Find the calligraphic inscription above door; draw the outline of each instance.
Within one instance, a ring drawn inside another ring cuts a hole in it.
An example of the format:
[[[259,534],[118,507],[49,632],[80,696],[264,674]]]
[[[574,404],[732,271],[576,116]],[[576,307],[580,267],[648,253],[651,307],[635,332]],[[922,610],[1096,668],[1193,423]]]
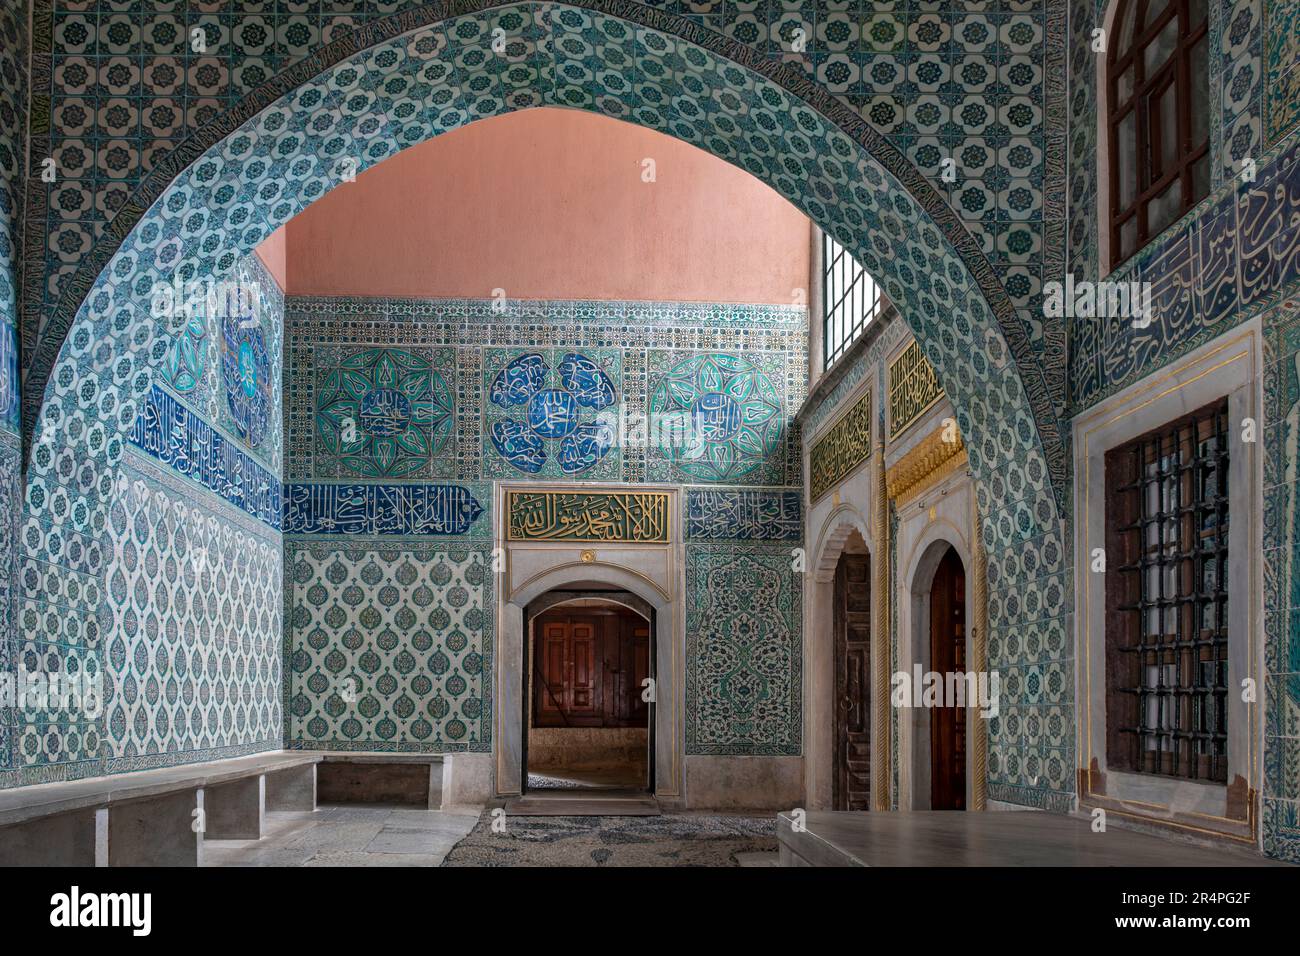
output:
[[[887,378],[889,418],[889,436],[892,441],[943,397],[944,393],[939,384],[933,367],[925,356],[918,341],[914,340],[889,366]]]
[[[666,492],[551,492],[509,491],[507,495],[508,539],[514,541],[547,541],[664,544],[670,542],[670,494]]]
[[[810,500],[817,501],[864,462],[871,455],[871,394],[868,390],[849,410],[839,417],[813,445],[810,452]]]

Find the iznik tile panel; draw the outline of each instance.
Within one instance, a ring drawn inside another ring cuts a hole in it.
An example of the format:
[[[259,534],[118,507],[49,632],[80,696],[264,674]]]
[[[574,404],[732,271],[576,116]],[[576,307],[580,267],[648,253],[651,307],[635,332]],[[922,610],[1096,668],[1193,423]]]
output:
[[[686,491],[686,511],[685,538],[696,541],[739,540],[800,542],[803,537],[801,490],[782,490],[770,489],[756,490],[691,488]]]
[[[280,640],[283,602],[280,536],[266,525],[219,502],[200,500],[191,484],[140,455],[127,456],[109,524],[114,560],[107,579],[109,615],[102,663],[107,679],[104,733],[105,772],[124,771],[232,756],[280,746],[282,729]]]
[[[493,581],[488,546],[439,548],[376,543],[296,543],[289,545],[286,558],[291,582],[291,628],[286,631],[287,687],[287,737],[292,747],[307,749],[440,752],[492,750]]]
[[[1300,863],[1300,751],[1295,744],[1300,738],[1300,548],[1296,545],[1300,524],[1300,299],[1290,298],[1265,313],[1264,434],[1264,518],[1263,541],[1265,665],[1266,701],[1264,751],[1263,826],[1265,849],[1272,856]]]
[[[479,482],[472,488],[463,485],[406,483],[402,484],[291,484],[285,486],[284,533],[292,535],[371,535],[458,536],[473,533],[481,537],[491,537],[491,529],[486,521],[480,522],[490,498],[491,486]]]
[[[801,575],[794,571],[789,549],[728,545],[691,545],[687,547],[686,748],[687,754],[794,755],[802,752],[801,622],[802,608]]]
[[[282,489],[280,481],[246,452],[160,386],[154,385],[128,437],[132,445],[174,471],[191,479],[198,485],[218,495],[230,504],[278,529],[281,525]]]
[[[554,349],[521,353],[517,350],[489,349],[484,352],[485,397],[484,414],[484,477],[501,478],[532,476],[555,478],[617,479],[621,472],[620,426],[618,408],[623,386],[622,353],[620,349],[569,351]]]
[[[447,477],[463,480],[587,480],[789,485],[798,483],[800,466],[790,419],[806,387],[806,310],[792,307],[680,303],[537,301],[513,303],[503,314],[492,300],[288,299],[289,479],[317,484],[350,476],[385,481]]]
[[[780,484],[788,480],[791,446],[786,410],[789,406],[780,357],[749,351],[739,355],[710,353],[683,356],[653,350],[649,356],[650,366],[663,369],[649,397],[647,406],[654,439],[647,456],[647,478],[657,481]]]
[[[316,467],[319,476],[388,479],[448,477],[454,474],[454,457],[444,454],[454,425],[454,350],[446,347],[423,354],[397,348],[342,348],[325,346],[314,355],[316,410]]]
[[[164,356],[157,382],[204,420],[222,431],[267,471],[278,477],[282,467],[280,410],[283,318],[283,293],[256,254],[241,259],[232,275],[220,282],[188,284],[175,281],[168,290],[155,290],[150,296],[151,309],[159,304],[177,314],[184,302],[192,314],[186,315]]]

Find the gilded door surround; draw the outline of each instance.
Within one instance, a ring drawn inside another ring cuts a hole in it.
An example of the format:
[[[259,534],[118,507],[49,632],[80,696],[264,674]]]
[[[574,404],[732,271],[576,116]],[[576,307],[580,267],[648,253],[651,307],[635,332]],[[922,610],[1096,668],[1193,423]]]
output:
[[[545,594],[556,589],[589,591],[596,585],[630,592],[654,610],[656,647],[655,766],[655,795],[662,801],[680,801],[684,795],[684,689],[685,685],[684,616],[680,580],[683,544],[679,530],[680,498],[678,489],[661,486],[606,485],[579,483],[499,482],[494,493],[496,518],[494,559],[499,578],[496,714],[500,723],[494,762],[496,796],[510,796],[522,793],[523,689],[522,667],[527,608]],[[653,543],[509,540],[507,501],[512,491],[533,494],[652,494],[668,496],[669,531],[666,541]]]
[[[1254,319],[1151,377],[1105,400],[1075,420],[1075,578],[1075,652],[1082,665],[1075,671],[1080,717],[1075,728],[1079,809],[1104,809],[1106,813],[1199,836],[1224,838],[1258,846],[1260,842],[1259,807],[1263,770],[1263,589],[1262,551],[1263,481],[1259,440],[1235,444],[1229,466],[1229,626],[1233,634],[1246,634],[1248,639],[1229,643],[1229,687],[1238,687],[1249,677],[1259,689],[1254,698],[1229,709],[1229,785],[1225,786],[1107,771],[1105,752],[1104,664],[1104,588],[1090,570],[1094,550],[1105,542],[1104,457],[1106,450],[1226,395],[1231,423],[1261,420],[1262,343],[1259,319]]]
[[[886,477],[889,498],[901,506],[909,502],[935,484],[968,464],[964,440],[953,424],[952,441],[945,433],[948,427],[942,426],[924,437],[887,470]]]

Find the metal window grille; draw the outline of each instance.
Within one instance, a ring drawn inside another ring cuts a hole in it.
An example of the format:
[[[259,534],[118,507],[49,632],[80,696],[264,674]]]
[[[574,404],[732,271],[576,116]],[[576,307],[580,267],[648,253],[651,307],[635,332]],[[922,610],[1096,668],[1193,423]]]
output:
[[[882,300],[876,283],[849,252],[828,234],[823,233],[823,314],[824,369],[830,368],[834,363],[862,333],[881,308]]]
[[[1226,399],[1111,451],[1107,456],[1107,553],[1120,561],[1107,572],[1107,764],[1117,769],[1218,782],[1227,781],[1228,603],[1228,413]]]

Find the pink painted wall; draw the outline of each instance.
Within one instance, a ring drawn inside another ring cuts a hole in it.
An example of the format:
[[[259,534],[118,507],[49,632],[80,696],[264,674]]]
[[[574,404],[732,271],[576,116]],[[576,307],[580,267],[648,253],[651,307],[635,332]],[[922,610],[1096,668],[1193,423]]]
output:
[[[547,107],[481,121],[394,156],[331,192],[285,226],[286,291],[290,294],[428,297],[488,297],[498,287],[510,298],[553,298],[792,303],[792,290],[808,286],[809,220],[753,176],[696,148],[659,133],[589,113]],[[642,182],[642,159],[656,160],[656,182]],[[264,256],[274,273],[277,251]]]
[[[255,250],[264,265],[279,285],[282,291],[286,288],[287,278],[287,223],[262,242]]]

